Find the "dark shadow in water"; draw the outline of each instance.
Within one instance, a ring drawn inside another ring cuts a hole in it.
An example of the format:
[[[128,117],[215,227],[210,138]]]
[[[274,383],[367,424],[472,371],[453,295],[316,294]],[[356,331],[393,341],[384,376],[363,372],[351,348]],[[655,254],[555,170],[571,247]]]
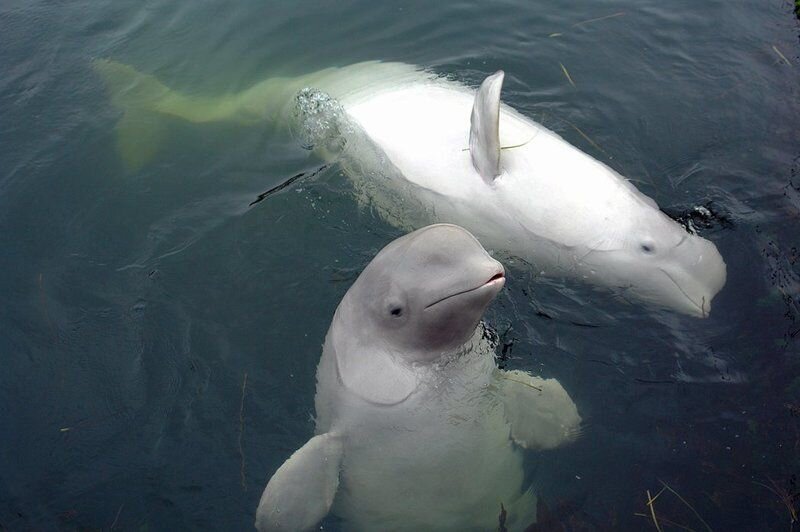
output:
[[[297,181],[303,178],[312,178],[328,168],[329,164],[325,164],[310,172],[302,172],[297,174],[264,192],[258,195],[257,198],[248,205],[250,207],[262,201],[270,196],[283,190],[290,186]]]

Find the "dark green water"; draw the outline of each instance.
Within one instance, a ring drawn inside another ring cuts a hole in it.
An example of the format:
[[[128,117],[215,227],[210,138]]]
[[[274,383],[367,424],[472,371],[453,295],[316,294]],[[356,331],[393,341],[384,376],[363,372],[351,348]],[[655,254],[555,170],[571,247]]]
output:
[[[250,207],[257,194],[318,163],[293,140],[260,126],[170,124],[158,158],[135,172],[126,171],[115,150],[114,125],[119,117],[89,63],[99,57],[131,64],[186,92],[213,95],[241,89],[263,78],[372,59],[413,62],[473,84],[500,67],[507,71],[504,100],[627,176],[675,217],[703,205],[716,214],[699,231],[718,246],[728,265],[728,281],[706,321],[623,304],[598,291],[566,281],[538,279],[528,268],[510,264],[507,286],[486,317],[505,345],[504,366],[559,378],[588,422],[582,440],[556,452],[530,456],[529,471],[554,519],[575,530],[648,529],[646,491],[655,494],[666,481],[716,530],[788,530],[791,515],[776,493],[797,494],[800,471],[800,34],[790,1],[654,1],[446,3],[135,2],[125,1],[31,2],[8,0],[0,9],[0,530],[250,530],[261,489],[278,466],[313,434],[314,372],[333,310],[351,282],[379,248],[401,233],[355,202],[337,166]],[[655,506],[660,517],[698,530],[706,527],[675,495],[664,491]],[[324,529],[339,530],[340,524],[328,518]]]

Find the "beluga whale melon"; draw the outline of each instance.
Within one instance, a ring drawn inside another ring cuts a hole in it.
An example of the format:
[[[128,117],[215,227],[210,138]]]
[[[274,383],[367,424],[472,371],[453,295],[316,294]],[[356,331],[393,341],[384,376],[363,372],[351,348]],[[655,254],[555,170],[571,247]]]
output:
[[[581,420],[574,402],[557,380],[535,377],[521,371],[503,371],[496,367],[493,349],[479,323],[485,310],[504,285],[504,270],[467,230],[454,225],[439,224],[419,229],[388,244],[366,267],[339,303],[327,333],[317,371],[316,434],[280,466],[267,483],[256,512],[256,528],[261,531],[311,530],[330,512],[342,519],[346,530],[439,531],[497,530],[502,509],[506,509],[506,530],[523,530],[536,519],[536,498],[523,475],[523,450],[550,450],[576,438]]]
[[[407,231],[432,222],[457,223],[471,231],[489,249],[529,261],[543,274],[574,278],[610,289],[636,300],[699,317],[708,317],[713,299],[726,282],[726,266],[714,243],[687,231],[659,210],[658,205],[615,171],[565,141],[558,135],[500,102],[503,71],[488,76],[477,91],[414,66],[400,63],[366,62],[290,78],[269,78],[241,92],[214,98],[183,94],[168,88],[153,77],[111,60],[97,60],[94,66],[106,82],[112,101],[124,111],[117,126],[119,151],[130,166],[141,165],[156,153],[158,138],[144,124],[158,125],[158,117],[170,116],[197,123],[227,121],[248,124],[278,123],[301,129],[327,109],[332,113],[310,129],[319,156],[339,161],[353,183],[360,199],[371,203],[387,221]]]

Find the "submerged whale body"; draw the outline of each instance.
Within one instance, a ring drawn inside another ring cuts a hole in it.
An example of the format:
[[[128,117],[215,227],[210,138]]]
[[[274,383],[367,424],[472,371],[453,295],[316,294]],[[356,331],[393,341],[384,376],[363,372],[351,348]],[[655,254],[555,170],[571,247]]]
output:
[[[523,450],[550,450],[576,438],[581,419],[571,398],[557,380],[536,378],[524,372],[499,370],[479,322],[484,312],[504,284],[504,270],[467,231],[451,224],[429,226],[395,240],[378,253],[346,293],[332,318],[317,371],[316,408],[316,434],[274,473],[264,490],[256,514],[256,528],[262,531],[311,530],[330,511],[344,521],[347,530],[440,531],[496,530],[503,504],[506,530],[523,530],[536,519],[536,497],[524,479]]]
[[[407,231],[432,222],[451,222],[465,226],[488,248],[532,262],[544,274],[566,276],[614,289],[627,297],[698,317],[708,316],[712,300],[726,282],[726,266],[714,243],[688,232],[660,211],[657,204],[612,169],[566,142],[558,135],[500,102],[502,71],[488,77],[477,91],[419,68],[401,63],[366,62],[292,78],[269,78],[241,92],[216,98],[190,96],[168,89],[155,78],[113,61],[97,60],[94,66],[106,82],[113,101],[125,112],[117,126],[119,151],[130,166],[141,165],[159,149],[157,135],[142,131],[166,115],[199,123],[225,120],[244,124],[273,123],[307,127],[319,156],[338,160],[354,183],[360,199],[371,203],[387,221]],[[320,110],[330,114],[316,123]],[[319,123],[328,127],[321,134]]]

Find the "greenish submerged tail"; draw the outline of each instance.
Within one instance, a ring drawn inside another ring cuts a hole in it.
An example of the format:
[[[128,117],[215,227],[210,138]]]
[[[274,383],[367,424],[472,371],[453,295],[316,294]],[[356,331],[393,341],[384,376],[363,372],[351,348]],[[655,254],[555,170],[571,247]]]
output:
[[[296,77],[274,77],[265,79],[244,90],[215,97],[189,95],[169,88],[152,75],[142,73],[130,66],[106,59],[98,59],[93,62],[94,69],[105,83],[112,103],[122,111],[123,115],[116,127],[118,150],[126,167],[135,170],[152,160],[163,143],[165,132],[165,118],[172,117],[198,123],[225,121],[246,125],[287,125],[299,90],[308,87],[319,89],[335,99],[346,98],[356,99],[361,96],[413,81],[430,80],[436,77],[412,65],[371,61],[340,67],[332,67]]]
[[[105,59],[98,59],[93,62],[93,67],[105,84],[112,103],[124,113],[116,126],[117,148],[125,166],[131,170],[136,170],[153,159],[163,144],[166,131],[165,119],[170,116],[198,123],[215,121],[227,118],[230,114],[228,97],[210,98],[190,96],[171,89],[159,81],[155,76],[139,72],[131,66]]]
[[[93,62],[94,69],[104,81],[112,103],[124,112],[115,128],[118,152],[126,168],[135,171],[154,158],[163,141],[166,129],[163,118],[156,110],[160,101],[168,97],[171,91],[153,76],[140,73],[130,66],[104,59],[98,59]]]

